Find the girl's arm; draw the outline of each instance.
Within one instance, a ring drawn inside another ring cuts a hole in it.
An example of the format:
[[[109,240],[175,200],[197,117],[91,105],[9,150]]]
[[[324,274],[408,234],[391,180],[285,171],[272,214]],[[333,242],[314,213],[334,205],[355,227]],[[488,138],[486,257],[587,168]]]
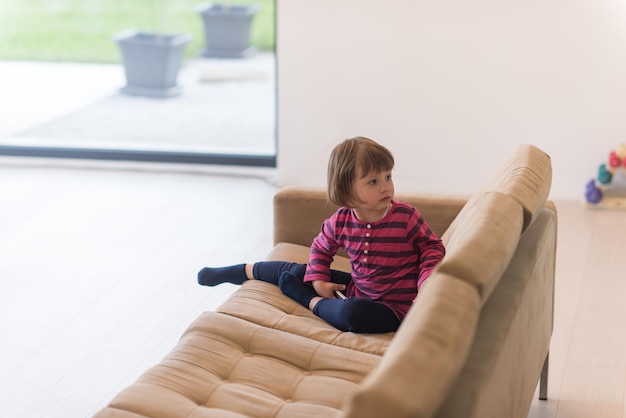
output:
[[[312,243],[309,260],[304,278],[304,282],[321,281],[330,282],[330,266],[339,247],[339,245],[335,237],[334,229],[336,214],[324,222],[322,226],[321,231]]]
[[[435,235],[419,212],[416,211],[416,232],[414,238],[417,250],[420,255],[419,267],[420,271],[417,285],[419,289],[423,283],[431,274],[433,270],[445,255],[445,249],[441,240]]]

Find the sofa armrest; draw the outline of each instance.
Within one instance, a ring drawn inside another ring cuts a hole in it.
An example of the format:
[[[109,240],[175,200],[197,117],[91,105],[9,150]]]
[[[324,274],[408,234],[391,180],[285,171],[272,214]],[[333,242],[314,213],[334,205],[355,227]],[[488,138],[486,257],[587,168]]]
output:
[[[337,206],[328,201],[326,191],[319,188],[308,188],[288,186],[277,192],[274,198],[274,245],[285,242],[306,246],[310,246],[314,238],[319,234],[323,221],[328,218],[337,210]],[[397,193],[395,199],[407,202],[418,209],[431,228],[438,236],[442,235],[463,207],[468,200],[468,196],[452,196],[429,194],[405,193]]]
[[[278,191],[274,197],[274,233],[273,237],[274,245],[283,242],[301,245],[309,247],[315,237],[319,234],[323,221],[329,217],[336,211],[337,207],[328,201],[326,192],[322,189],[305,188],[288,186]]]

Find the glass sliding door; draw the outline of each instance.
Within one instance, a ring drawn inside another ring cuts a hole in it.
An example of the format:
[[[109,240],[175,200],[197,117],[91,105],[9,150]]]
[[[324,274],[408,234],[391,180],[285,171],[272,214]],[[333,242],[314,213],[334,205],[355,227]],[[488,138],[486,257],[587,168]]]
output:
[[[275,0],[249,1],[256,10],[251,20],[249,44],[243,53],[209,50],[213,44],[196,2],[189,0],[169,1],[167,16],[182,17],[171,29],[178,32],[189,31],[193,39],[187,46],[175,77],[175,91],[169,89],[166,94],[146,94],[142,91],[129,91],[130,77],[122,64],[121,51],[113,40],[113,33],[93,31],[86,25],[60,25],[68,19],[65,13],[73,10],[95,27],[105,26],[103,10],[117,2],[109,0],[92,1],[86,6],[73,0],[58,0],[55,7],[64,13],[44,9],[45,0],[0,0],[9,11],[0,18],[0,24],[21,20],[22,7],[32,7],[32,3],[41,3],[42,13],[47,12],[51,23],[58,18],[59,26],[50,23],[48,37],[58,36],[76,50],[74,58],[63,56],[63,48],[54,55],[46,55],[51,48],[45,38],[33,39],[30,55],[24,59],[16,52],[21,49],[0,43],[0,107],[0,155],[167,162],[274,167],[276,162],[276,67],[274,50]],[[104,51],[91,60],[80,52],[81,47],[66,39],[73,37],[91,37],[94,50],[105,36],[107,42],[99,47]],[[154,62],[147,57],[148,71],[156,70]],[[19,32],[12,42],[23,41]],[[8,28],[20,32],[14,24]]]

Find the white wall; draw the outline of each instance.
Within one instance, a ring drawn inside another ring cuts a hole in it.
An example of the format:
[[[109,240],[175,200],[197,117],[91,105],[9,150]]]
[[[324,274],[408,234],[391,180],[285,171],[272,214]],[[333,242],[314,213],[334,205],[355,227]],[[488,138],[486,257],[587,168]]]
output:
[[[324,187],[328,154],[334,145],[346,137],[366,135],[386,145],[396,156],[396,190],[441,193],[471,193],[520,143],[532,143],[552,155],[554,173],[552,199],[583,199],[584,186],[619,143],[626,142],[626,0],[428,0],[277,0],[278,120],[278,183]]]

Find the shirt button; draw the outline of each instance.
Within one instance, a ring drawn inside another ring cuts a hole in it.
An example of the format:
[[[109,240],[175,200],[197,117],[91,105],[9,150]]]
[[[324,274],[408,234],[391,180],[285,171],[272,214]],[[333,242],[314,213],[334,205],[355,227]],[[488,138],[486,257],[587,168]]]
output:
[[[372,228],[371,224],[367,224],[367,229],[371,229]]]
[[[364,258],[363,261],[365,263],[367,263],[367,258]]]
[[[368,250],[364,250],[364,254],[368,254]]]
[[[365,242],[365,246],[369,246],[369,242]]]
[[[367,236],[365,237],[370,237],[370,233],[369,232],[365,234]]]

